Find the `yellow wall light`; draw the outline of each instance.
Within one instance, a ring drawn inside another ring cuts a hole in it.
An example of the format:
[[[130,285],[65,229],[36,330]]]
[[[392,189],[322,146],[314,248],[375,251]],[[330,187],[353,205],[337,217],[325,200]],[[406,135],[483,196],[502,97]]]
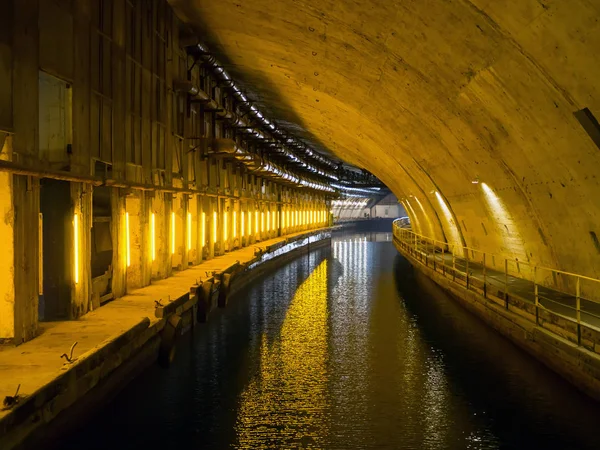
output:
[[[216,243],[217,241],[217,213],[215,210],[213,213],[213,240],[212,238],[213,243]]]
[[[235,211],[233,211],[233,228],[232,235],[234,239],[237,237],[237,212]]]
[[[130,231],[129,218],[129,214],[127,211],[125,214],[125,219],[126,241],[126,267],[130,267],[131,263],[131,259],[130,238]]]
[[[245,235],[245,213],[243,210],[241,213],[241,237],[243,238]]]
[[[206,241],[206,216],[204,212],[202,212],[201,217],[202,224],[201,225],[201,247],[204,248]]]
[[[77,213],[75,213],[73,221],[74,243],[74,278],[75,284],[79,284],[79,218]]]
[[[155,236],[156,232],[155,215],[153,212],[151,215],[150,231],[151,237],[151,249],[152,261],[156,261],[156,247]]]
[[[192,216],[191,212],[188,212],[187,217],[187,250],[190,251],[192,247]]]
[[[175,217],[175,212],[172,212],[171,217],[171,254],[175,254],[175,236],[176,232],[175,228],[176,224]]]

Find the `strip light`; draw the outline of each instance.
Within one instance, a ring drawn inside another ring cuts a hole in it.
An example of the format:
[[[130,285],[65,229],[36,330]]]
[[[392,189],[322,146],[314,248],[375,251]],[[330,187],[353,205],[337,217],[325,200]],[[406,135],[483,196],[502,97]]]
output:
[[[237,215],[236,211],[233,211],[233,238],[235,239],[237,236]]]
[[[130,267],[131,263],[131,259],[130,238],[130,233],[129,216],[128,212],[126,212],[125,217],[126,239],[126,263],[127,267]]]
[[[245,234],[245,214],[243,210],[241,213],[241,237],[243,238]]]
[[[201,217],[202,221],[201,230],[201,247],[204,248],[206,241],[206,216],[204,212],[202,212]]]
[[[213,211],[213,243],[216,243],[217,241],[217,212],[215,211]]]
[[[175,254],[175,212],[172,212],[171,217],[171,254]]]
[[[187,250],[190,251],[192,247],[192,216],[191,212],[188,212],[187,217]]]
[[[73,222],[74,230],[74,280],[77,285],[79,281],[79,218],[77,213],[75,213]]]
[[[151,215],[151,245],[152,261],[156,261],[156,255],[155,234],[155,215],[153,212]]]

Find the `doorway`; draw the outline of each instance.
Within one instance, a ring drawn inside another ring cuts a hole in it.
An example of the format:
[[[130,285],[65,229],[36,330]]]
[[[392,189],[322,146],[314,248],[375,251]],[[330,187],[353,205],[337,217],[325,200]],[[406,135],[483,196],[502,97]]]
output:
[[[112,287],[112,268],[113,254],[112,219],[111,188],[103,186],[94,188],[92,200],[93,214],[93,223],[91,233],[91,265],[92,287],[92,297],[93,307],[95,308],[113,298]]]
[[[69,251],[72,247],[70,240],[72,235],[71,225],[72,217],[70,186],[69,182],[51,179],[42,179],[40,183],[40,207],[42,227],[42,252],[41,256],[42,270],[42,290],[39,300],[39,321],[68,320],[71,300],[71,263]]]

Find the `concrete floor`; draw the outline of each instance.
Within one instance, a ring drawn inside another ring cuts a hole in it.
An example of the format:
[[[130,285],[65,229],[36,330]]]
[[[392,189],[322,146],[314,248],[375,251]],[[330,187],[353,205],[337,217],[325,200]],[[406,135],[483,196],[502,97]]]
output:
[[[115,300],[83,316],[80,320],[40,323],[41,335],[17,347],[0,345],[0,398],[14,395],[17,386],[21,384],[19,395],[30,395],[49,383],[70,367],[60,355],[68,353],[72,343],[77,342],[73,355],[78,358],[95,351],[136,325],[145,318],[150,318],[150,327],[159,321],[155,316],[155,300],[162,299],[163,304],[168,303],[168,298],[175,299],[189,293],[191,287],[199,281],[212,277],[211,272],[220,272],[238,262],[245,263],[255,258],[255,251],[308,232],[304,231],[282,237],[260,242],[209,260],[162,280],[155,281],[151,285],[133,291],[121,298]],[[0,420],[10,412],[0,410]]]

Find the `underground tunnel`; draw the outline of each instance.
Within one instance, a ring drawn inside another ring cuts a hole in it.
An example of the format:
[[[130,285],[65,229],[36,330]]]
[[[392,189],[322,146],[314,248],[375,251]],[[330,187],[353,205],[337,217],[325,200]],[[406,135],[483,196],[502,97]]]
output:
[[[0,236],[5,255],[0,261],[0,394],[5,400],[0,416],[0,448],[36,448],[46,438],[62,449],[81,446],[81,434],[68,439],[75,416],[89,433],[99,432],[90,423],[116,424],[97,417],[124,408],[121,397],[138,406],[131,416],[163,421],[167,410],[188,426],[213,414],[220,420],[198,432],[210,435],[202,446],[333,448],[342,445],[425,448],[520,448],[548,432],[536,426],[520,439],[495,425],[508,422],[500,410],[529,402],[519,420],[536,421],[550,410],[557,449],[579,433],[581,449],[596,441],[554,410],[585,410],[590,420],[600,416],[600,243],[598,239],[600,140],[597,44],[600,40],[599,0],[362,0],[221,0],[4,0],[0,22],[0,202],[4,214]],[[489,365],[506,357],[505,378],[495,380],[512,404],[501,407],[483,384],[468,387],[465,365]],[[400,405],[404,396],[417,403],[389,416],[376,412],[388,395]],[[155,384],[163,387],[158,407],[138,400]],[[211,379],[210,365],[223,380],[222,392],[197,381]],[[455,413],[459,431],[436,434],[431,429],[446,427]],[[405,417],[405,442],[389,431]],[[122,442],[130,448],[153,444],[133,436]],[[471,421],[466,411],[491,415],[490,422]],[[528,394],[519,396],[512,377],[522,378]],[[348,426],[353,420],[369,439],[356,437]],[[456,350],[458,344],[478,357],[471,361]],[[183,447],[192,435],[175,427]],[[469,341],[470,333],[488,343],[482,348]],[[204,398],[213,408],[195,416]],[[428,373],[415,385],[410,371]],[[197,405],[182,394],[197,389]],[[348,403],[341,393],[346,387],[355,396]],[[202,367],[181,362],[192,355]],[[531,373],[544,380],[536,388]],[[187,415],[170,410],[177,403]]]

